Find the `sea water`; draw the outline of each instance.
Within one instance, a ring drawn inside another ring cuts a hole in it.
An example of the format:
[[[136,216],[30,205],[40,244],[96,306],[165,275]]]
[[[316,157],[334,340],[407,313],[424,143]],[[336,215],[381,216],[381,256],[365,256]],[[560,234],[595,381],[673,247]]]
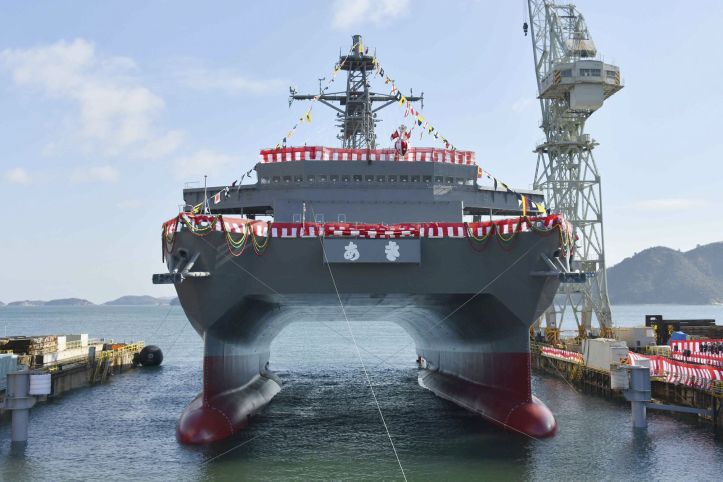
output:
[[[105,337],[120,341],[142,340],[161,347],[165,358],[161,368],[132,370],[114,377],[105,385],[74,391],[32,409],[29,442],[24,448],[11,447],[9,420],[0,421],[0,480],[85,480],[89,479],[160,480],[402,480],[402,472],[369,388],[345,321],[331,320],[289,325],[272,344],[271,368],[280,373],[284,388],[246,430],[232,439],[209,447],[185,447],[175,440],[175,426],[180,413],[201,388],[202,344],[179,307],[126,307],[94,306],[86,307],[0,307],[0,335],[88,333],[94,338]],[[395,324],[350,322],[400,462],[409,480],[586,480],[674,479],[715,480],[723,474],[723,439],[705,422],[692,417],[650,412],[648,430],[632,430],[629,406],[580,393],[560,378],[534,374],[533,390],[557,416],[559,431],[554,438],[537,440],[500,429],[417,385],[416,354],[411,338]],[[616,323],[623,326],[641,325],[645,314],[661,314],[670,318],[713,318],[723,322],[723,306],[620,306],[613,309]]]

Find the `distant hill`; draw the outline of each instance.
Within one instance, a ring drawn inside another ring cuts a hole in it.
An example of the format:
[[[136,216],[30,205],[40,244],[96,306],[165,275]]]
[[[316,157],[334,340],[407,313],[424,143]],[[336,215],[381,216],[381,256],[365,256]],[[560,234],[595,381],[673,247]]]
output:
[[[56,299],[48,301],[43,304],[46,306],[89,306],[95,304],[85,299],[73,298],[66,298],[64,299]]]
[[[644,250],[608,269],[608,288],[612,304],[702,304],[723,303],[723,241],[698,247],[688,252],[682,252],[664,247],[655,247]]]
[[[14,301],[7,304],[7,306],[22,306],[26,307],[37,306],[43,306],[45,303],[45,301],[39,300],[24,300],[22,301]]]
[[[7,304],[7,306],[24,307],[49,306],[87,306],[94,305],[93,303],[87,300],[78,298],[65,298],[63,299],[54,299],[49,301],[39,300],[30,300],[14,301]]]
[[[4,305],[6,304],[0,301],[0,307],[6,306]]]
[[[157,298],[150,296],[145,295],[141,296],[123,296],[117,299],[103,303],[104,305],[123,306],[149,306],[168,305],[170,300],[166,298]]]
[[[178,297],[176,297],[170,300],[170,305],[175,306],[180,305],[180,301]]]

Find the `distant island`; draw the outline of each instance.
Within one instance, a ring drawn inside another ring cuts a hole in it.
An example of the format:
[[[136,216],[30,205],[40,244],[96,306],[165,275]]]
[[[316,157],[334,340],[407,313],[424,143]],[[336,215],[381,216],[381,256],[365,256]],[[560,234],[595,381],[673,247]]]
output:
[[[76,298],[65,298],[63,299],[55,299],[47,301],[41,300],[32,300],[14,301],[7,304],[8,307],[18,306],[21,307],[53,306],[89,306],[94,304],[88,300]]]
[[[609,295],[613,305],[618,304],[712,304],[723,303],[723,241],[696,247],[692,250],[683,252],[664,247],[655,247],[647,249],[628,258],[607,270]]]
[[[138,296],[123,296],[117,299],[103,303],[104,305],[117,306],[150,306],[169,305],[171,302],[171,298],[166,297],[158,298],[146,295],[140,295]]]
[[[166,306],[179,304],[178,298],[172,297],[156,297],[141,295],[139,296],[124,296],[114,300],[108,301],[101,304],[108,306]],[[68,306],[97,306],[89,300],[77,298],[65,298],[63,299],[55,299],[47,301],[43,300],[25,300],[9,302],[7,304],[0,302],[0,307],[13,307]]]

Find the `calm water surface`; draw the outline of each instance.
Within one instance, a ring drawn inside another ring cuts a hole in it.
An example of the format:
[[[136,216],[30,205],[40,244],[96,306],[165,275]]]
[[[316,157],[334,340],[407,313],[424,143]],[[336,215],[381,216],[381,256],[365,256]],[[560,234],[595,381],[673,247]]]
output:
[[[201,340],[189,326],[180,307],[45,307],[37,308],[0,308],[0,334],[87,333],[127,341],[142,339],[162,347],[165,357],[162,368],[137,370],[114,377],[107,385],[72,392],[32,410],[30,440],[24,451],[10,448],[8,420],[0,422],[0,480],[78,480],[85,479],[168,480],[263,480],[296,479],[401,480],[401,474],[365,380],[344,321],[292,324],[273,342],[271,366],[280,373],[285,387],[246,432],[227,442],[204,448],[183,447],[175,441],[175,425],[180,412],[201,389]],[[415,349],[406,333],[392,323],[351,323],[403,466],[409,480],[587,480],[672,479],[719,480],[723,471],[723,438],[697,419],[650,413],[648,431],[632,431],[628,407],[577,392],[558,378],[535,375],[534,391],[558,417],[559,433],[553,439],[535,440],[500,430],[416,385]],[[613,312],[619,325],[639,325],[644,314],[663,314],[670,317],[723,319],[722,306],[621,306]]]

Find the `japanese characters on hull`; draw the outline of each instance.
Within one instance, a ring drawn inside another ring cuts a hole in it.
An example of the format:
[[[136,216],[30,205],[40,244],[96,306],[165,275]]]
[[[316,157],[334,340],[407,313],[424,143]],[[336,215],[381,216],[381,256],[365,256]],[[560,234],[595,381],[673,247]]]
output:
[[[325,262],[332,263],[421,263],[421,244],[419,239],[366,239],[362,238],[352,239],[343,239],[323,238]]]

